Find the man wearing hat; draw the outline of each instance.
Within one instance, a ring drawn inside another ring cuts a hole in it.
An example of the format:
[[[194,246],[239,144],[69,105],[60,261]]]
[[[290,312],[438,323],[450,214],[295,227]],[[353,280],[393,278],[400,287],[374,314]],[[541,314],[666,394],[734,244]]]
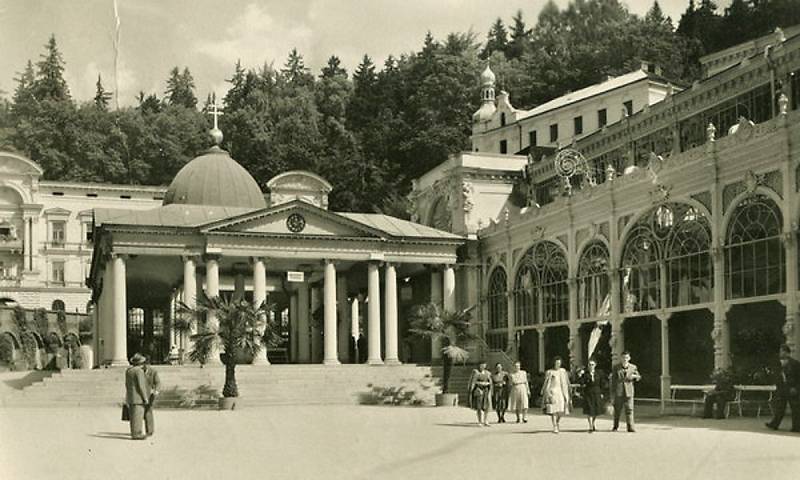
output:
[[[149,357],[145,357],[145,362],[142,368],[144,371],[150,391],[150,396],[145,409],[144,419],[145,425],[146,436],[152,436],[154,433],[154,420],[153,409],[155,400],[161,388],[161,382],[157,371],[151,366]]]
[[[150,388],[144,371],[142,367],[146,360],[143,355],[136,353],[130,360],[131,366],[127,369],[125,374],[126,396],[126,402],[129,408],[131,438],[135,440],[142,440],[146,438],[143,429],[145,410],[150,398]]]

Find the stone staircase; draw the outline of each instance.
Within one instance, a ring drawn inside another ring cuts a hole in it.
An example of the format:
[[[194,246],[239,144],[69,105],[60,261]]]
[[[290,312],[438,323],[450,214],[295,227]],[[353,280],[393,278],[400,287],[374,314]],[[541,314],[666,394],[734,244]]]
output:
[[[339,366],[307,365],[237,366],[236,375],[240,398],[238,405],[283,405],[387,403],[400,392],[418,399],[422,404],[432,404],[434,394],[440,391],[438,378],[432,368],[414,365],[384,366],[352,365],[346,364]],[[29,386],[9,393],[1,400],[5,407],[116,406],[124,401],[124,367],[92,370],[64,370]],[[218,366],[201,368],[197,366],[156,366],[162,383],[161,394],[156,403],[157,408],[171,408],[213,406],[220,395],[224,381],[224,367]],[[465,380],[455,374],[451,385],[465,389],[470,369]]]
[[[456,365],[452,367],[449,385],[449,393],[457,393],[459,396],[459,405],[469,406],[469,398],[468,385],[472,371],[476,368],[474,365]],[[440,380],[440,384],[443,376],[443,368],[440,366],[434,366],[432,369],[433,376]]]

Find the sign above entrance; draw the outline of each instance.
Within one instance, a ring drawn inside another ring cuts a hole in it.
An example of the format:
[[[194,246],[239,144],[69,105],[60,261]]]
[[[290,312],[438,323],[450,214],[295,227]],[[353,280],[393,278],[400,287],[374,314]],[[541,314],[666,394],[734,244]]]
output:
[[[287,281],[290,282],[300,283],[304,282],[304,272],[287,271]]]

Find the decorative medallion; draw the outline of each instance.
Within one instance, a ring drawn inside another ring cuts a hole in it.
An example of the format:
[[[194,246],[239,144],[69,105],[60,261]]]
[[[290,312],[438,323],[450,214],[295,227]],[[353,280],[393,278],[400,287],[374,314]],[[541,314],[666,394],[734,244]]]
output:
[[[294,233],[300,233],[305,229],[306,225],[306,220],[302,215],[297,213],[293,213],[287,218],[286,223],[288,230]]]

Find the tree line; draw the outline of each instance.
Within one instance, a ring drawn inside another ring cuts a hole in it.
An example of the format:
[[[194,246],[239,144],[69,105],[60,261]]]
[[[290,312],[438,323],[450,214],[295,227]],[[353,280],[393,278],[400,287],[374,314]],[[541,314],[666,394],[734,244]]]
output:
[[[478,75],[488,61],[498,77],[498,89],[508,90],[517,108],[530,108],[561,95],[635,69],[645,61],[661,66],[664,78],[684,85],[700,77],[700,56],[768,33],[777,26],[800,24],[800,0],[735,0],[722,12],[711,0],[690,0],[676,27],[655,1],[645,16],[633,15],[619,0],[575,0],[561,10],[552,1],[545,5],[531,28],[518,11],[507,25],[498,17],[482,42],[475,32],[455,32],[437,40],[428,32],[419,50],[389,57],[379,66],[366,54],[351,75],[334,54],[317,74],[308,69],[300,52],[292,50],[281,68],[268,63],[251,69],[236,61],[229,79],[230,89],[221,100],[225,114],[219,121],[225,136],[223,146],[264,186],[272,176],[290,169],[309,169],[325,177],[334,185],[330,207],[336,210],[378,211],[405,216],[404,198],[412,180],[453,154],[468,148],[472,114],[480,102]],[[52,36],[38,62],[28,62],[18,75],[12,98],[0,102],[0,147],[17,149],[44,167],[46,179],[161,185],[168,184],[180,168],[208,146],[209,106],[216,98],[198,101],[190,69],[174,67],[167,77],[164,92],[140,92],[135,106],[110,110],[111,93],[98,76],[94,100],[80,103],[72,98],[63,74],[66,64]]]

